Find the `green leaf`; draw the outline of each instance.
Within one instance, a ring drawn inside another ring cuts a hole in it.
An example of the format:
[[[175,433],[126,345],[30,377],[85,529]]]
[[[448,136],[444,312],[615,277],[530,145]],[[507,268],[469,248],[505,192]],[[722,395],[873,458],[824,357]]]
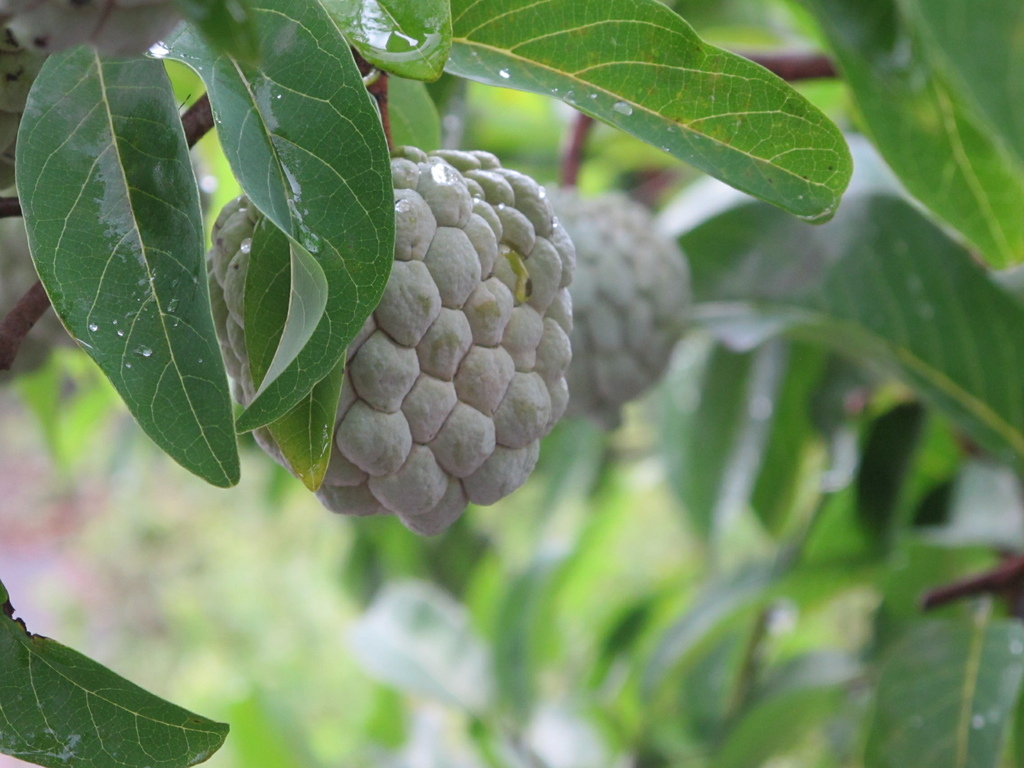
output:
[[[1019,167],[1024,164],[1024,123],[1019,112],[1019,106],[1024,98],[1024,61],[1020,56],[1020,42],[1024,33],[1024,17],[1020,12],[1020,4],[1010,0],[991,0],[985,4],[985,13],[977,13],[978,6],[965,0],[945,0],[941,3],[905,0],[902,7],[908,8],[908,17],[920,33],[929,57],[943,72],[962,98],[971,104],[1016,157]]]
[[[824,451],[821,438],[812,420],[812,408],[825,371],[826,355],[816,346],[793,342],[788,345],[785,374],[777,389],[771,409],[771,426],[761,458],[759,472],[750,497],[753,510],[767,530],[779,537],[804,521],[813,508],[819,495],[821,467],[813,459]]]
[[[254,64],[258,61],[259,43],[248,0],[174,0],[185,19],[197,28],[208,42],[218,51],[232,56],[241,61]]]
[[[853,659],[834,652],[819,652],[798,657],[776,674],[777,679],[738,717],[711,764],[715,768],[756,768],[765,764],[770,758],[799,746],[804,737],[815,730],[820,730],[844,701],[844,688],[860,671]]]
[[[738,354],[716,344],[702,366],[681,366],[681,377],[700,376],[700,382],[685,382],[677,377],[666,389],[665,415],[662,421],[662,443],[672,485],[683,504],[689,521],[704,539],[719,539],[723,533],[723,525],[748,503],[760,466],[771,425],[772,404],[786,368],[786,348],[782,342],[767,345],[761,352]],[[693,391],[699,391],[699,398],[691,396]]]
[[[436,80],[442,73],[451,45],[451,12],[448,0],[418,0],[414,4],[403,0],[321,0],[351,43],[365,59],[384,71],[415,80]]]
[[[108,768],[112,765],[176,768],[198,764],[209,758],[223,744],[229,726],[210,721],[152,695],[92,660],[48,638],[29,633],[20,620],[14,619],[6,590],[0,582],[0,753],[47,767]]]
[[[440,119],[435,105],[423,83],[398,77],[391,77],[388,84],[388,101],[393,143],[397,146],[410,145],[428,151],[440,148],[441,142]]]
[[[246,349],[257,397],[292,363],[308,342],[320,321],[327,303],[328,286],[324,271],[308,251],[289,239],[264,217],[257,225],[252,237],[249,266],[246,273],[244,291],[244,326],[246,330]]]
[[[259,70],[213,52],[186,26],[167,42],[171,56],[195,68],[206,83],[224,151],[246,194],[265,216],[318,261],[326,276],[328,288],[327,308],[309,342],[280,375],[270,383],[239,418],[236,426],[241,432],[263,426],[280,418],[309,394],[315,384],[333,371],[349,343],[379,300],[387,280],[393,255],[394,218],[389,156],[379,117],[342,35],[319,3],[294,4],[283,0],[261,0],[251,5],[261,43]]]
[[[1016,704],[1024,674],[1024,628],[1013,620],[991,620],[986,613],[967,621],[942,620],[920,621],[891,649],[880,673],[873,721],[868,736],[865,760],[866,768],[957,768],[998,766],[1008,723]]]
[[[849,354],[899,374],[925,398],[948,413],[974,439],[1009,462],[1019,463],[1024,455],[1024,341],[1018,330],[1024,326],[1024,308],[994,284],[966,251],[927,221],[914,206],[870,180],[878,163],[866,149],[856,156],[865,183],[855,180],[836,219],[822,227],[809,227],[761,203],[739,204],[687,232],[681,239],[690,261],[697,304],[693,316],[713,326],[767,317]]]
[[[810,220],[825,220],[833,214],[851,174],[850,156],[838,128],[786,83],[754,63],[703,42],[683,19],[656,0],[453,0],[453,47],[445,71],[490,84],[558,97],[584,113],[604,121],[748,193]]]
[[[717,578],[707,584],[689,605],[686,613],[663,633],[643,670],[641,682],[641,693],[644,698],[650,699],[662,688],[665,681],[674,670],[684,663],[698,645],[730,617],[764,599],[769,588],[781,571],[776,563],[751,563],[736,572]]]
[[[322,483],[331,457],[335,422],[344,374],[344,364],[339,364],[330,374],[315,385],[309,394],[284,416],[270,424],[268,428],[292,470],[310,491],[316,491]]]
[[[873,422],[861,452],[862,456],[856,478],[857,512],[859,522],[877,547],[885,550],[893,541],[905,520],[901,518],[901,503],[904,499],[905,486],[921,440],[926,411],[918,402],[900,403]]]
[[[327,284],[323,270],[310,253],[289,238],[266,218],[262,218],[254,229],[244,287],[245,341],[253,382],[263,381],[263,387],[281,373],[300,354],[322,318],[327,301]],[[289,411],[266,427],[289,466],[309,490],[314,491],[321,486],[330,459],[335,419],[340,396],[344,365],[340,362],[332,372],[318,382],[308,394]]]
[[[497,618],[493,651],[495,675],[499,694],[518,718],[525,722],[533,708],[536,696],[537,660],[534,648],[540,632],[538,617],[552,586],[552,582],[563,562],[562,558],[543,553],[535,557],[527,569],[512,580],[504,594]]]
[[[931,66],[919,36],[899,11],[897,0],[803,0],[819,22],[834,51],[871,137],[908,190],[942,220],[960,232],[991,266],[1002,267],[1024,261],[1024,178],[1018,165],[981,122],[965,108],[941,71]],[[989,57],[995,46],[988,40],[972,52],[975,57]],[[958,30],[964,45],[975,45],[965,31],[974,27],[975,20]],[[1012,94],[1004,93],[1002,97],[1011,105]]]
[[[489,658],[486,647],[473,632],[464,608],[441,590],[425,582],[394,582],[382,589],[367,612],[356,623],[350,632],[353,652],[368,674],[407,692],[431,698],[470,712],[483,713],[490,706],[494,688],[490,673]]]
[[[161,62],[149,60],[105,60],[84,46],[49,57],[32,90],[17,143],[19,191],[36,268],[60,319],[108,377],[144,431],[181,465],[217,486],[231,486],[239,480],[239,468],[228,388],[212,320],[204,262],[203,233],[198,191],[173,95]]]

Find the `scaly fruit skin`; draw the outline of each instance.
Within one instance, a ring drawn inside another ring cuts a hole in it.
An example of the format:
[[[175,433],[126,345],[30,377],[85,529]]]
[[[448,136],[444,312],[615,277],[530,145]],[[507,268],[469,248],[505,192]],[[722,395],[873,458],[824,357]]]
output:
[[[172,30],[182,18],[173,0],[0,0],[0,21],[6,24],[11,37],[18,47],[31,51],[49,54],[84,43],[91,44],[102,54],[116,56],[132,55],[142,53]]]
[[[576,259],[572,242],[556,221],[542,189],[528,176],[503,168],[489,153],[444,151],[427,154],[409,147],[398,150],[392,160],[396,225],[395,261],[382,299],[348,348],[346,373],[336,423],[335,444],[326,478],[316,496],[331,511],[359,515],[395,513],[410,530],[429,535],[443,531],[470,503],[491,504],[520,487],[534,469],[541,439],[563,414],[569,397],[565,374],[570,359],[571,301],[568,291]],[[251,234],[260,215],[243,198],[228,205],[217,220],[209,262],[215,319],[236,398],[245,405],[254,395],[245,352],[242,297]],[[266,429],[256,431],[257,440],[277,461],[287,465]]]
[[[641,205],[618,192],[583,200],[572,190],[554,189],[549,196],[556,215],[573,240],[577,250],[577,269],[571,289],[574,317],[572,338],[573,360],[567,375],[570,397],[566,416],[586,416],[607,430],[621,423],[621,406],[649,389],[663,376],[672,349],[684,330],[690,299],[688,262],[676,243],[658,234],[653,216]]]

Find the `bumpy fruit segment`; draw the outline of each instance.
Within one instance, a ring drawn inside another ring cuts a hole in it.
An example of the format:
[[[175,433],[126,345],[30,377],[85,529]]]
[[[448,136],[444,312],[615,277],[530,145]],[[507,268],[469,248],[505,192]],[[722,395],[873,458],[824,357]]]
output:
[[[550,199],[558,219],[571,236],[577,250],[577,269],[571,289],[574,324],[571,340],[574,358],[567,374],[570,396],[568,416],[585,416],[606,429],[620,424],[622,406],[650,389],[663,376],[672,349],[683,332],[690,301],[688,262],[676,243],[658,233],[653,216],[643,206],[618,193],[582,200],[574,190],[551,190]]]
[[[520,487],[534,470],[541,440],[564,413],[569,398],[565,374],[570,360],[571,302],[568,291],[576,260],[572,242],[556,221],[542,189],[529,177],[505,168],[489,153],[444,151],[429,154],[403,147],[392,158],[396,225],[395,261],[382,300],[348,348],[346,374],[336,421],[334,448],[324,484],[315,494],[332,511],[354,515],[396,514],[408,528],[423,534],[439,533],[459,517],[469,503],[492,504]],[[214,227],[214,244],[208,259],[218,332],[237,399],[246,405],[254,395],[245,350],[242,296],[251,236],[260,215],[243,197],[225,208]],[[266,430],[258,430],[257,439],[272,456],[287,465]]]

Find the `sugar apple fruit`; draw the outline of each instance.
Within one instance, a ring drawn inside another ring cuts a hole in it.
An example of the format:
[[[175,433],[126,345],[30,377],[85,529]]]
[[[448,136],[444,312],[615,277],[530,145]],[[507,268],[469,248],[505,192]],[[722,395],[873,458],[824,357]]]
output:
[[[577,269],[570,290],[573,304],[574,326],[571,338],[573,359],[567,375],[570,397],[566,416],[585,416],[606,429],[616,427],[621,421],[621,406],[654,386],[665,371],[671,351],[685,327],[685,316],[690,300],[688,262],[675,242],[657,233],[654,218],[645,207],[618,192],[588,199],[580,198],[573,189],[552,189],[549,196],[555,213],[577,247]]]
[[[484,152],[439,151],[429,154],[403,147],[392,158],[396,228],[395,259],[382,299],[350,346],[331,459],[318,499],[331,511],[355,515],[394,514],[411,530],[428,535],[445,530],[471,502],[487,506],[522,486],[536,464],[540,440],[563,414],[569,398],[565,375],[570,360],[571,302],[568,290],[575,264],[573,243],[555,219],[542,187],[525,175],[501,167],[495,156]],[[251,234],[261,214],[243,197],[226,206],[217,220],[208,261],[216,324],[236,399],[246,405],[253,397],[244,342],[242,295]],[[262,447],[286,465],[267,430],[255,434]]]
[[[0,0],[0,22],[6,23],[9,37],[18,47],[37,52],[52,53],[85,43],[93,45],[100,53],[118,56],[142,53],[174,28],[182,18],[173,0]]]

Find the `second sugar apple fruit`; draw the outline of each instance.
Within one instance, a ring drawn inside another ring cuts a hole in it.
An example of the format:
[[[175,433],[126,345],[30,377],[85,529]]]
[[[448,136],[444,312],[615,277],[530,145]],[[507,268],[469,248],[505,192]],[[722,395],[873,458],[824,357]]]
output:
[[[622,405],[649,390],[665,372],[671,351],[683,332],[690,299],[688,263],[676,243],[657,232],[654,218],[645,207],[618,192],[592,198],[580,198],[574,190],[556,188],[549,196],[560,223],[569,233],[577,250],[577,269],[571,289],[574,317],[572,337],[573,359],[567,376],[570,394],[567,416],[585,416],[606,429],[619,425]]]
[[[172,30],[182,17],[173,0],[0,0],[0,20],[7,25],[8,34],[18,47],[34,52],[53,53],[85,43],[91,44],[102,54],[118,56],[142,53]]]
[[[445,530],[470,503],[492,504],[522,486],[536,464],[540,442],[565,411],[569,395],[565,375],[570,360],[571,300],[568,291],[575,264],[574,245],[554,217],[543,190],[529,177],[505,168],[489,153],[444,151],[429,154],[403,147],[392,157],[396,227],[395,260],[382,299],[350,345],[332,455],[324,483],[315,495],[331,511],[355,515],[396,514],[409,529],[428,535]],[[255,396],[245,352],[242,291],[251,235],[260,215],[243,197],[226,207],[214,226],[214,244],[208,259],[216,324],[236,398],[245,405]],[[257,430],[257,440],[276,460],[286,464],[267,430]]]

